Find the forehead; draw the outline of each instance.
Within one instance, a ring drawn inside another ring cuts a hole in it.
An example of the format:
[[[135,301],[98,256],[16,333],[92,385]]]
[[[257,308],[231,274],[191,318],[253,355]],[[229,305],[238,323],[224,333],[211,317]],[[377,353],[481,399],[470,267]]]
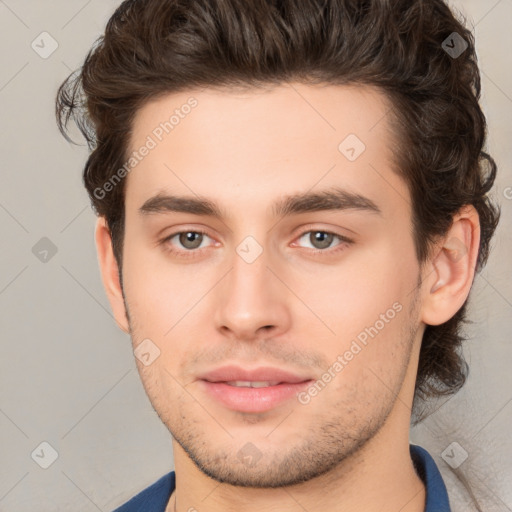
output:
[[[226,204],[233,203],[237,196],[242,201],[252,199],[245,207],[250,209],[284,193],[301,193],[315,188],[342,187],[365,196],[388,196],[391,202],[408,194],[404,183],[392,170],[392,148],[396,142],[389,126],[390,104],[385,95],[375,88],[355,86],[311,85],[292,83],[259,90],[199,89],[165,95],[146,104],[137,113],[134,120],[129,152],[140,153],[127,177],[126,200],[127,209],[139,207],[149,196],[164,192],[215,198]],[[145,146],[151,149],[142,151],[146,155],[140,159],[141,151]]]

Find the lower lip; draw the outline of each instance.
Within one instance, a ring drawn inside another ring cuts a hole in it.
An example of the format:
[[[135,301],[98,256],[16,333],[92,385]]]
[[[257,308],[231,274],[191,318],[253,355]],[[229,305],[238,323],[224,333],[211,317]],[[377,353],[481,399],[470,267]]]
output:
[[[312,381],[310,380],[298,383],[285,383],[267,387],[260,388],[242,387],[231,386],[222,382],[212,382],[204,381],[200,381],[209,395],[228,408],[236,411],[250,413],[259,413],[271,410],[283,402],[295,398],[297,394],[308,386]]]

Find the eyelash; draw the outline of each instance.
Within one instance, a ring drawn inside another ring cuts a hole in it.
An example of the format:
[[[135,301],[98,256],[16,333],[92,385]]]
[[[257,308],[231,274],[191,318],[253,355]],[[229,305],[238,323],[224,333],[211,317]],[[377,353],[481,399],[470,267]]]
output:
[[[159,242],[165,247],[166,252],[185,258],[193,258],[205,248],[197,249],[188,249],[180,250],[172,248],[168,242],[178,235],[182,234],[191,233],[203,235],[211,238],[207,232],[205,231],[195,229],[193,230],[184,230],[175,232],[167,236]],[[322,233],[328,235],[332,235],[340,240],[340,242],[332,248],[322,249],[314,249],[308,248],[308,251],[316,255],[322,253],[334,254],[345,249],[347,245],[353,244],[353,241],[344,236],[334,232],[318,229],[313,229],[309,228],[300,233],[296,238],[298,240],[308,233]]]

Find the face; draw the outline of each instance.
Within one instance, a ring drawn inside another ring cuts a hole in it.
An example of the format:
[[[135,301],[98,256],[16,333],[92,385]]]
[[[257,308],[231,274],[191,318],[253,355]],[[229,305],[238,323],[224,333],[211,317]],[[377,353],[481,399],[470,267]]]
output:
[[[201,90],[165,96],[142,107],[134,121],[131,150],[144,154],[127,176],[123,277],[124,293],[134,348],[145,355],[137,363],[143,385],[157,413],[182,448],[205,474],[236,486],[275,487],[307,480],[331,470],[375,437],[394,408],[409,365],[417,362],[409,358],[418,341],[419,316],[417,287],[419,270],[413,244],[410,199],[406,184],[392,171],[392,139],[387,118],[388,105],[383,94],[366,87],[293,85],[248,92]]]

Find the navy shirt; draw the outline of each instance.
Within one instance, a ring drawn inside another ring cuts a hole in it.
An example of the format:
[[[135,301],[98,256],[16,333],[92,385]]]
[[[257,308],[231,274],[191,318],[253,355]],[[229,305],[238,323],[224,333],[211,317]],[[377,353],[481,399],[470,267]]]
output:
[[[426,503],[425,512],[451,512],[446,488],[441,475],[434,460],[427,451],[420,447],[415,445],[410,445],[410,452],[416,471],[425,484],[426,488]],[[138,494],[122,506],[116,509],[114,512],[164,512],[170,497],[175,487],[175,472],[170,472],[162,477],[153,484]]]

